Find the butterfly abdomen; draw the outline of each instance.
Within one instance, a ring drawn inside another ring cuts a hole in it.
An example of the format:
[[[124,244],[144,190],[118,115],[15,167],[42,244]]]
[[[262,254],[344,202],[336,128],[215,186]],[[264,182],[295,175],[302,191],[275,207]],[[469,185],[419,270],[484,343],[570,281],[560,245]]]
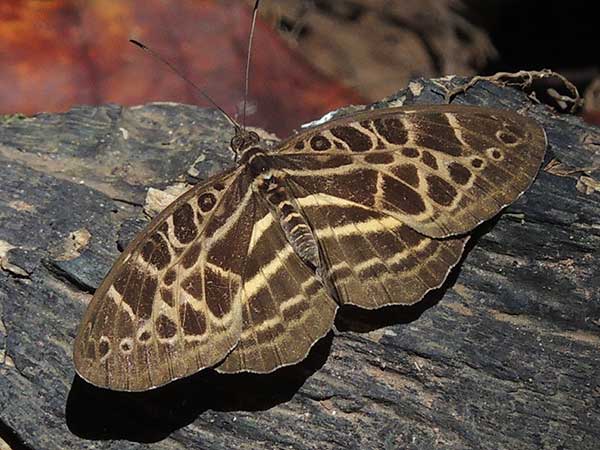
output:
[[[318,246],[316,239],[308,223],[285,188],[285,185],[279,177],[272,176],[263,180],[260,188],[278,218],[280,224],[288,241],[294,250],[306,264],[314,270],[318,269],[320,265]]]

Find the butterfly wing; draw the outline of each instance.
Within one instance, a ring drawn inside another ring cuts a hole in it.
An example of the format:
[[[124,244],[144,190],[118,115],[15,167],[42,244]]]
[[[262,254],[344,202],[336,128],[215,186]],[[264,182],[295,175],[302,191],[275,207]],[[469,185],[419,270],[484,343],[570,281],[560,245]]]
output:
[[[248,180],[238,168],[191,189],[166,208],[124,251],[94,295],[81,324],[74,346],[74,359],[77,372],[92,384],[117,390],[135,391],[149,389],[214,365],[223,359],[239,341],[242,331],[242,277],[245,255],[251,238],[254,201]]]
[[[278,164],[292,180],[306,192],[343,200],[390,215],[420,233],[435,238],[467,233],[480,223],[492,217],[522,194],[532,182],[541,164],[546,146],[545,130],[532,120],[510,111],[463,106],[442,105],[394,108],[355,114],[302,133],[279,145]]]
[[[216,370],[230,373],[244,371],[260,373],[270,372],[280,367],[298,362],[305,358],[312,345],[332,328],[337,305],[321,282],[294,251],[284,234],[278,218],[262,198],[257,197],[255,213],[243,278],[242,331],[238,345]]]

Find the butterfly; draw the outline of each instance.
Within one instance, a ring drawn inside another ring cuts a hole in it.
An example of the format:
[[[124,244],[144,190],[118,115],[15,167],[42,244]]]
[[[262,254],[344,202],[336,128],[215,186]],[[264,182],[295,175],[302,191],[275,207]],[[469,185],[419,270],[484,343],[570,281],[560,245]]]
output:
[[[409,305],[419,301],[427,292],[440,286],[462,255],[470,231],[519,197],[531,184],[541,164],[546,146],[545,131],[535,122],[512,111],[469,106],[431,105],[390,108],[354,113],[301,132],[271,148],[262,145],[257,134],[239,128],[230,145],[238,158],[235,166],[184,193],[155,218],[127,247],[97,290],[85,314],[74,345],[74,360],[78,374],[94,385],[120,390],[135,391],[150,389],[210,367],[225,373],[247,372],[266,373],[302,360],[315,342],[330,331],[339,304],[371,309],[389,305]]]

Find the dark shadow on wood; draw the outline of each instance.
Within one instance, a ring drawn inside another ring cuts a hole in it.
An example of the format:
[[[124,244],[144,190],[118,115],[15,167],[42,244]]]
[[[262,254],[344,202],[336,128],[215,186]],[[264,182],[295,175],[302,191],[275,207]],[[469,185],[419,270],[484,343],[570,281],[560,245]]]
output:
[[[85,439],[107,440],[122,439],[139,442],[156,442],[165,438],[173,432],[189,424],[206,411],[261,411],[289,401],[309,377],[323,366],[329,354],[333,336],[331,332],[313,346],[307,358],[298,364],[279,369],[270,374],[220,374],[210,369],[150,391],[138,393],[117,392],[95,387],[76,376],[68,396],[66,407],[67,424],[71,432]]]
[[[8,425],[1,421],[0,422],[0,446],[4,441],[7,445],[6,449],[11,450],[30,450],[30,448],[26,445],[18,434]],[[0,447],[0,448],[4,449],[6,447]]]

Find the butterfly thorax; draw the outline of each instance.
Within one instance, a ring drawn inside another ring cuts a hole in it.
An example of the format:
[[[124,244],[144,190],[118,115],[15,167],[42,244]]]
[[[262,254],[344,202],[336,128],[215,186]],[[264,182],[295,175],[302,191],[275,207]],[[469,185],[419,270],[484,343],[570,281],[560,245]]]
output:
[[[271,168],[270,159],[266,149],[256,146],[255,147],[251,147],[241,153],[240,160],[240,164],[246,166],[254,178],[255,177],[265,176]]]

